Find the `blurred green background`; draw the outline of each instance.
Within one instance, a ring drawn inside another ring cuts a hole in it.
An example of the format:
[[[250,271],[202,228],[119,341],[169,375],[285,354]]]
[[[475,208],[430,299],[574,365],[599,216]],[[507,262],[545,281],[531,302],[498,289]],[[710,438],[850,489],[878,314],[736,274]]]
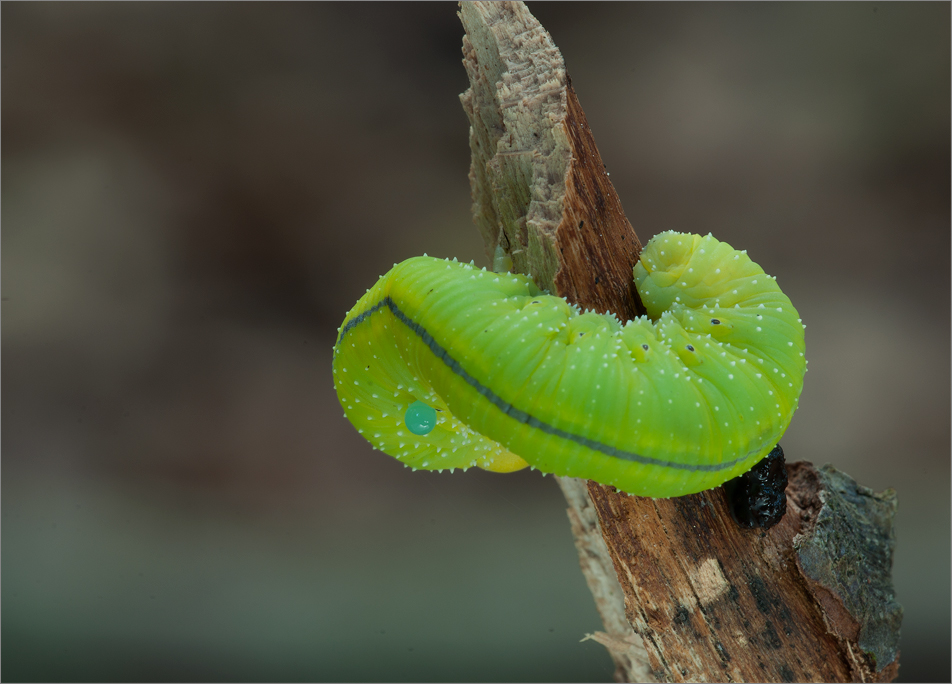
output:
[[[331,383],[331,346],[343,314],[391,263],[422,253],[488,262],[470,218],[468,123],[456,96],[468,86],[459,55],[462,33],[454,4],[2,3],[2,678],[15,680],[611,680],[613,668],[601,645],[578,640],[601,626],[581,574],[558,487],[535,473],[416,474],[371,449],[342,417]],[[529,4],[559,46],[628,216],[643,240],[664,229],[709,232],[750,254],[779,281],[806,321],[809,369],[800,409],[783,443],[789,459],[832,463],[869,487],[899,491],[895,584],[904,608],[901,681],[950,680],[950,7],[948,3],[593,4]]]

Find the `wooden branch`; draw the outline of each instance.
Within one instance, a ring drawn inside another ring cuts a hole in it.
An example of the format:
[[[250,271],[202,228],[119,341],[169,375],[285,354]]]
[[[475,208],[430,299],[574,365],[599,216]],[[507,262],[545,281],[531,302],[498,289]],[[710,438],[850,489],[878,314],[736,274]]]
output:
[[[740,529],[731,518],[721,488],[674,499],[633,498],[596,483],[560,477],[583,570],[607,631],[591,636],[610,649],[619,681],[890,681],[898,672],[898,640],[901,609],[894,599],[891,578],[895,493],[875,494],[828,466],[818,470],[806,462],[789,465],[788,511],[781,523],[767,531]],[[548,34],[521,2],[462,2],[464,64],[472,86],[460,97],[471,123],[473,214],[491,257],[510,254],[515,270],[531,275],[539,285],[585,308],[615,312],[623,321],[643,312],[630,272],[642,248],[608,177],[558,50]]]

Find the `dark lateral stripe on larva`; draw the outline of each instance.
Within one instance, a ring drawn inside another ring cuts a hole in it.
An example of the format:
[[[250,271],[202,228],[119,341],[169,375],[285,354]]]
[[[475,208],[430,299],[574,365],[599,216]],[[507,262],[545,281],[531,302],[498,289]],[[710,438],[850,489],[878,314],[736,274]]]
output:
[[[392,300],[388,297],[356,316],[347,323],[340,331],[337,344],[335,346],[335,354],[340,343],[348,332],[384,306],[392,305]]]
[[[470,385],[505,414],[517,421],[528,425],[545,433],[565,439],[612,457],[643,464],[689,471],[715,472],[728,469],[749,458],[754,452],[727,462],[716,464],[688,464],[655,459],[631,452],[625,451],[574,433],[570,433],[543,422],[508,403],[468,373],[432,336],[424,327],[406,315],[388,295],[383,299],[349,321],[341,330],[338,340],[339,346],[349,331],[369,318],[372,314],[385,307],[399,320],[418,336],[421,340],[451,371]]]

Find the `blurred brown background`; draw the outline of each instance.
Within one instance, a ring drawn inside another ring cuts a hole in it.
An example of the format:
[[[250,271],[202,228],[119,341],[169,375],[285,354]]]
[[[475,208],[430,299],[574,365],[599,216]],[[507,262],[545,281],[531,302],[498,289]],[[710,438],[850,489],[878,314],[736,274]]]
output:
[[[467,121],[456,96],[467,87],[454,4],[3,4],[2,9],[2,572],[3,680],[610,680],[613,666],[601,646],[578,639],[601,626],[580,572],[558,486],[536,474],[415,474],[366,445],[343,418],[331,385],[331,346],[343,314],[391,263],[425,252],[488,263],[470,218]],[[872,489],[898,489],[895,583],[904,614],[901,680],[950,680],[950,7],[947,3],[745,4],[557,4],[529,5],[560,47],[616,187],[642,241],[665,228],[714,234],[749,253],[780,281],[806,321],[809,369],[800,409],[783,443],[789,459],[832,463]]]

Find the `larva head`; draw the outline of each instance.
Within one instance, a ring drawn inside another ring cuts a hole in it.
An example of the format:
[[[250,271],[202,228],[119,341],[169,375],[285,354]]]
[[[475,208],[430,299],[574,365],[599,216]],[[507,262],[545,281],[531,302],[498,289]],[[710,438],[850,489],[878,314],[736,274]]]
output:
[[[710,236],[688,235],[669,231],[656,236],[645,246],[633,271],[636,285],[649,316],[655,321],[666,311],[673,311],[679,307],[696,310],[712,307],[732,307],[755,293],[756,289],[769,290],[768,278],[760,267],[740,252]]]

